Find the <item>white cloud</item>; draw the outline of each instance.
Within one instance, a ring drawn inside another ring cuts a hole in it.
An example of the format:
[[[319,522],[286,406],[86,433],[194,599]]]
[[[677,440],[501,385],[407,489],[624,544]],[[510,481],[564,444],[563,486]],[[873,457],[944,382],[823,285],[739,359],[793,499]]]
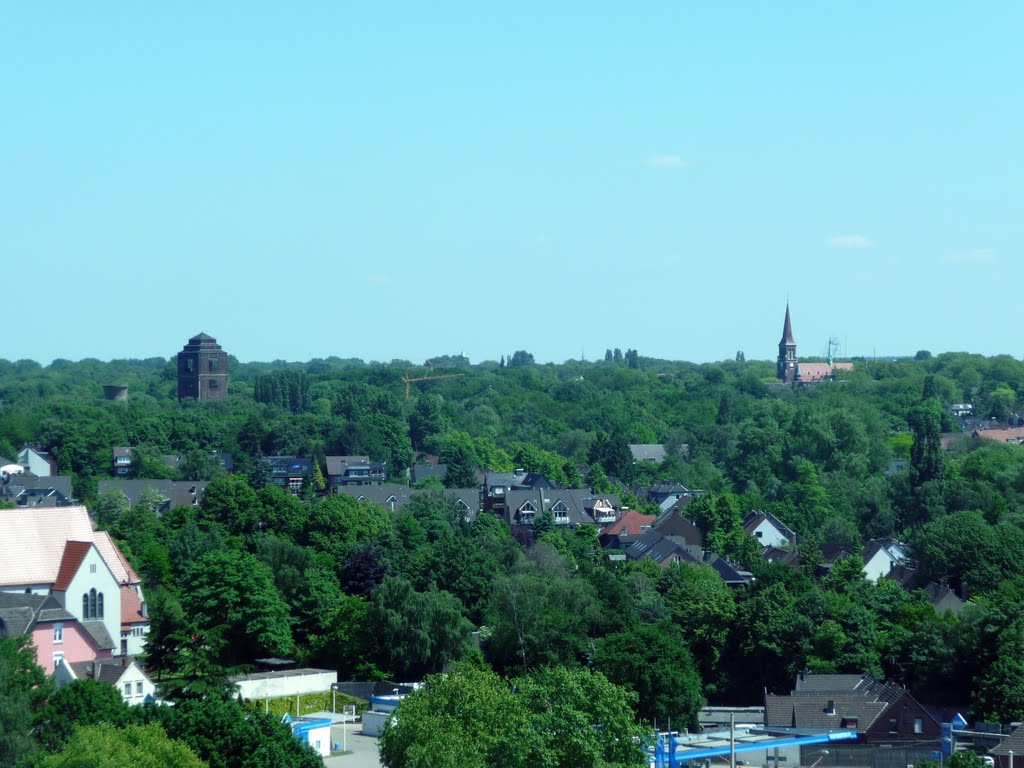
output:
[[[982,248],[967,252],[956,253],[947,256],[946,261],[953,263],[989,263],[996,260],[996,255],[993,249],[989,248]]]
[[[657,155],[646,158],[646,164],[651,167],[675,169],[687,167],[689,163],[679,155],[671,154]]]
[[[869,248],[874,245],[873,241],[863,235],[855,234],[839,235],[827,238],[826,243],[829,247],[853,249],[860,248]]]

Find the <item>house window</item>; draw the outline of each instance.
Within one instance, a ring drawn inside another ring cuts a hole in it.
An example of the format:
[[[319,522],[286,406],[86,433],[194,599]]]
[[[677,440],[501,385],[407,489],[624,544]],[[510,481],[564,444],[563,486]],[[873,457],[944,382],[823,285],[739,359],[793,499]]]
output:
[[[53,627],[53,644],[59,644],[63,642],[63,624],[59,623],[55,623]]]
[[[96,573],[97,571],[97,566],[95,563],[91,563],[89,567],[89,572],[92,573]]]
[[[186,368],[188,372],[192,372],[194,369],[194,359],[189,357],[186,361]]]
[[[889,718],[889,732],[892,733],[898,732],[898,720],[895,718]]]
[[[755,533],[756,537],[760,539],[761,538],[763,537],[763,532],[761,531],[756,531]]]
[[[135,696],[143,696],[143,681],[136,681],[135,688]]]
[[[60,665],[64,658],[64,652],[53,652],[53,659],[54,671]]]
[[[144,627],[140,626],[136,626],[132,628],[132,636],[137,637],[144,636],[145,632],[144,631]]]
[[[923,734],[923,718],[914,718],[913,727],[913,732],[916,734]]]
[[[856,730],[858,727],[858,718],[843,718],[841,722],[841,727]]]
[[[132,686],[131,682],[126,682],[128,683],[124,683],[124,695],[126,698],[130,698],[132,694]]]
[[[216,379],[208,381],[208,385],[210,389],[215,389],[219,388],[219,383]]]
[[[82,619],[85,620],[90,617],[89,609],[90,611],[89,593],[84,593],[82,600]]]
[[[209,359],[208,362],[209,371],[213,372],[218,369],[218,361],[215,359]]]
[[[826,710],[826,715],[835,715],[834,700],[828,700]]]
[[[97,597],[97,603],[98,611],[95,617],[100,619],[104,618],[104,598],[103,593],[99,593]]]

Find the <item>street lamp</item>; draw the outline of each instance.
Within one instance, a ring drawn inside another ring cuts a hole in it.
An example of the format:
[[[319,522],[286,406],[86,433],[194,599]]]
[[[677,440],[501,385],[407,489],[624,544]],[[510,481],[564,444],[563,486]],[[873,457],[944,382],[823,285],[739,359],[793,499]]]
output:
[[[808,768],[816,768],[823,759],[829,754],[829,750],[821,750],[817,758]]]

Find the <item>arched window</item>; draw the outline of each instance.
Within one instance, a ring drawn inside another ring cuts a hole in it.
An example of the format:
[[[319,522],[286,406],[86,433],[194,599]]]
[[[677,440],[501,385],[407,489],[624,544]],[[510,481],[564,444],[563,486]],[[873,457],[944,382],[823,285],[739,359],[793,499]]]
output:
[[[82,619],[84,620],[89,618],[89,595],[87,594],[83,594],[82,603]]]
[[[94,588],[90,590],[89,597],[89,609],[86,618],[96,618],[97,614],[97,593]]]
[[[98,593],[98,611],[96,617],[102,619],[104,616],[104,600],[103,593]]]

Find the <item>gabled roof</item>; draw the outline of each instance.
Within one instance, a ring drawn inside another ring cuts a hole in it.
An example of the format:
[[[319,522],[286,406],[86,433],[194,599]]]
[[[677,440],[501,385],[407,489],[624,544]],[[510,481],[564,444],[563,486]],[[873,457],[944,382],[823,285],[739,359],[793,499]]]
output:
[[[66,663],[66,666],[70,667],[76,680],[92,679],[112,685],[117,685],[126,672],[134,667],[140,672],[144,673],[133,660],[127,657],[121,657],[115,660],[97,660]]]
[[[600,532],[599,536],[606,537],[637,536],[651,528],[655,519],[655,515],[645,515],[631,508],[623,513],[618,521],[606,525]]]
[[[664,535],[681,536],[689,544],[703,549],[703,536],[698,528],[673,507],[659,515],[652,525],[653,529]]]
[[[675,536],[666,536],[654,531],[648,531],[642,536],[636,538],[626,549],[626,557],[632,560],[650,559],[662,565],[666,565],[678,559],[685,562],[700,563],[701,553],[699,549],[688,544],[685,540]]]
[[[122,628],[123,629],[132,624],[146,622],[149,621],[143,613],[143,605],[137,589],[128,585],[120,587],[121,620]]]
[[[29,633],[35,621],[36,614],[47,600],[47,596],[32,594],[0,592],[0,636],[17,636]]]
[[[180,481],[161,479],[118,479],[99,480],[98,491],[101,495],[112,490],[117,490],[123,493],[130,506],[136,506],[143,492],[148,489],[157,492],[165,501],[158,511],[162,511],[178,506],[193,506],[200,503],[208,481]]]
[[[93,546],[93,542],[67,541],[56,579],[52,588],[57,591],[66,591],[85,558]]]
[[[743,521],[744,531],[751,535],[761,523],[767,522],[773,526],[782,535],[790,541],[795,543],[796,535],[789,527],[770,512],[764,511],[752,511],[746,515]]]
[[[867,731],[893,703],[909,694],[897,684],[880,682],[868,674],[807,675],[798,678],[795,689],[788,695],[766,695],[765,725],[804,728],[836,728],[842,720],[856,719],[858,731]]]
[[[392,506],[396,509],[408,502],[411,497],[411,490],[408,486],[395,484],[382,484],[380,485],[340,486],[336,488],[337,493],[349,496],[358,500],[374,503],[390,509]]]
[[[94,536],[87,509],[81,506],[64,507],[37,507],[13,509],[0,509],[0,530],[4,531],[0,539],[0,585],[44,584],[51,585],[56,581],[67,541],[94,541]]]
[[[107,565],[118,584],[123,585],[137,585],[141,583],[141,579],[114,541],[108,532],[102,531],[95,531],[93,541],[104,561]]]
[[[628,444],[629,449],[635,462],[644,461],[650,461],[660,463],[666,458],[666,447],[662,444]]]

